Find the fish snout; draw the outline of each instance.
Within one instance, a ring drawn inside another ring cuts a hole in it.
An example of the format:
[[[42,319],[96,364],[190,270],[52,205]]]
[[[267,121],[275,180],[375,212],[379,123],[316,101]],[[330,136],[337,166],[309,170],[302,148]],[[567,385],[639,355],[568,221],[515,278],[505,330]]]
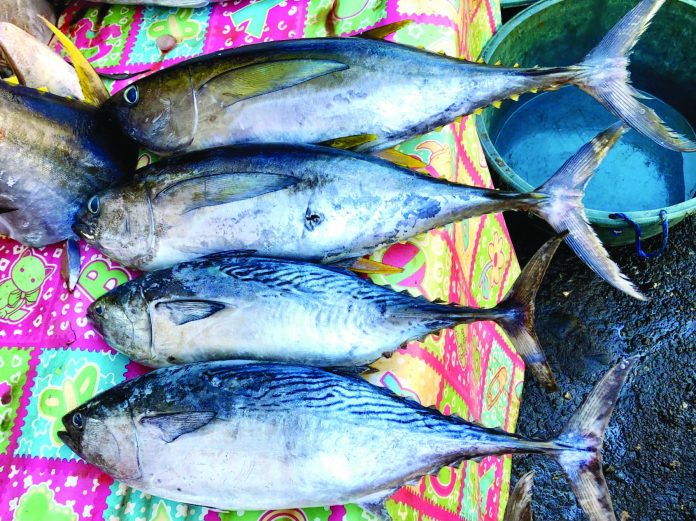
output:
[[[81,238],[87,241],[93,241],[95,237],[95,228],[94,224],[88,222],[78,216],[75,222],[72,226],[73,232]]]

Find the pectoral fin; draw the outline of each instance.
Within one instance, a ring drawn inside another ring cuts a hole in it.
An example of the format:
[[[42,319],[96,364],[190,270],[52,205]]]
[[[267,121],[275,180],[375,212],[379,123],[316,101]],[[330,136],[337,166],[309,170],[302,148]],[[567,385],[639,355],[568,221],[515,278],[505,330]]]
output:
[[[328,74],[348,69],[348,65],[337,61],[329,60],[305,59],[292,59],[265,62],[229,70],[209,79],[199,87],[198,92],[199,96],[213,96],[220,101],[223,107],[227,107],[242,100],[270,93],[297,85]]]
[[[228,203],[253,198],[264,194],[281,190],[297,184],[300,180],[294,177],[280,174],[257,172],[235,172],[237,173],[204,175],[186,179],[181,179],[160,188],[153,199],[156,204],[159,199],[166,197],[175,197],[181,194],[186,194],[182,199],[183,214],[200,208]]]
[[[155,311],[164,314],[168,320],[177,325],[182,325],[190,322],[204,319],[209,317],[227,307],[226,305],[218,302],[201,300],[178,300],[174,301],[159,302],[155,306]]]
[[[212,421],[216,415],[214,412],[204,411],[189,411],[187,412],[161,414],[142,417],[139,422],[143,425],[156,427],[161,432],[160,436],[165,442],[170,443],[183,435],[197,430],[203,427]]]
[[[321,145],[346,150],[351,150],[360,146],[371,142],[377,140],[378,136],[374,134],[362,134],[358,135],[342,137],[329,140],[319,143]]]
[[[17,208],[11,207],[6,207],[0,206],[0,214],[8,213],[12,212],[17,211]]]
[[[413,20],[408,19],[395,22],[371,29],[360,34],[358,36],[362,38],[381,40],[412,24]]]

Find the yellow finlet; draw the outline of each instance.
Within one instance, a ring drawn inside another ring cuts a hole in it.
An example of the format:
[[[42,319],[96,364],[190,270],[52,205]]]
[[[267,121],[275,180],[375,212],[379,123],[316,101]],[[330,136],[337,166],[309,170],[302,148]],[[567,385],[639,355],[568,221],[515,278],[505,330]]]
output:
[[[355,273],[373,275],[390,275],[404,272],[403,268],[393,266],[369,259],[363,258],[359,258],[351,266],[349,270]]]
[[[538,89],[534,88],[536,89],[530,89],[529,93],[530,92],[535,94],[538,93]]]
[[[497,66],[498,66],[502,65],[502,61],[501,60],[497,60],[494,65]]]
[[[364,144],[377,140],[378,136],[374,134],[362,134],[358,135],[337,138],[319,143],[321,145],[346,150],[350,150],[358,147]]]
[[[519,63],[515,63],[513,66],[513,68],[518,68],[520,67]]]
[[[371,155],[378,157],[397,165],[407,168],[417,170],[422,170],[426,169],[428,165],[421,160],[412,156],[403,153],[395,149],[389,149],[376,152]]]
[[[20,83],[18,78],[16,78],[18,77],[14,75],[3,79],[3,80],[12,85],[19,85]]]
[[[388,24],[368,30],[358,35],[359,37],[364,38],[381,40],[412,24],[414,20],[407,19]]]
[[[484,109],[483,107],[480,107],[474,110],[474,115],[480,115],[482,114]]]
[[[497,109],[500,108],[502,104],[502,101],[498,100],[499,101],[495,101],[491,104]]]
[[[514,94],[516,95],[511,95],[510,98],[511,100],[516,102],[519,101],[520,95],[518,94]]]
[[[101,79],[94,69],[71,40],[49,21],[42,17],[40,17],[57,38],[67,53],[76,71],[78,78],[86,103],[96,106],[100,106],[109,98],[109,94]]]

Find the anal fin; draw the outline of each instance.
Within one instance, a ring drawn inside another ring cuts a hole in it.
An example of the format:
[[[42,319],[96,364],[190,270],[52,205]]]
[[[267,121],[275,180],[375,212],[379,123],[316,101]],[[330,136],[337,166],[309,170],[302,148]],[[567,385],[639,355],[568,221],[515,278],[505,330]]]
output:
[[[66,240],[65,253],[62,259],[61,268],[61,275],[66,282],[69,291],[72,292],[77,284],[80,273],[80,251],[78,242],[73,239]]]

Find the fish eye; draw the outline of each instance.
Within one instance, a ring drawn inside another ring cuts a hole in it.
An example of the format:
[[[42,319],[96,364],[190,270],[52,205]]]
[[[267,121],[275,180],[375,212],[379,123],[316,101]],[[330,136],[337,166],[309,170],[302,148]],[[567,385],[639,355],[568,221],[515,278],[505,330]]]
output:
[[[104,310],[104,308],[102,304],[100,303],[101,304],[97,304],[94,308],[95,313],[99,316],[103,316]]]
[[[137,85],[131,85],[124,90],[123,97],[126,103],[132,106],[138,103],[139,99],[139,91]]]
[[[84,426],[84,421],[82,415],[79,413],[75,413],[72,417],[72,422],[75,427],[79,430],[82,430]]]
[[[93,196],[88,202],[87,204],[87,208],[89,212],[97,216],[100,210],[100,204],[99,197],[97,196]]]

